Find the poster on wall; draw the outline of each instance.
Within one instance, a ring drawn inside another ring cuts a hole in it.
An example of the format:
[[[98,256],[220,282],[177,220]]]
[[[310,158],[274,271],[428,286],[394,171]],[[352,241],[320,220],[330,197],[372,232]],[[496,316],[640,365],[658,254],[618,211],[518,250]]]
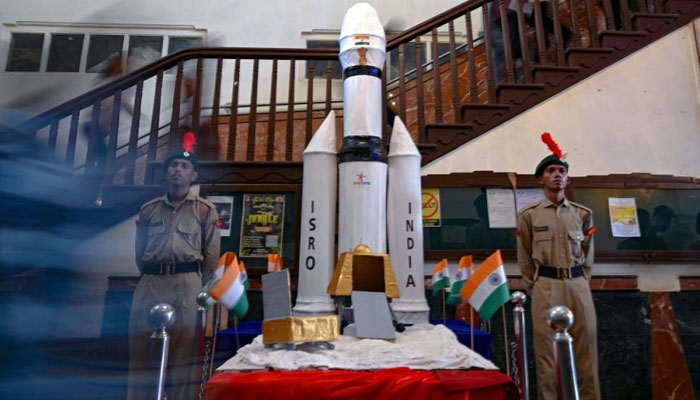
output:
[[[244,194],[243,201],[239,257],[266,257],[270,254],[282,254],[283,230],[285,199],[284,195],[272,194]]]
[[[215,223],[218,228],[220,229],[221,237],[229,237],[231,233],[231,228],[233,208],[233,196],[209,196],[208,200],[214,204],[219,218]]]
[[[520,214],[523,208],[540,200],[544,197],[544,190],[541,188],[520,188],[515,191],[516,203],[516,207],[518,215]]]
[[[608,205],[611,225],[612,237],[639,237],[641,236],[638,219],[635,198],[618,198],[610,197],[608,200]]]
[[[423,227],[441,227],[440,199],[439,194],[439,189],[435,188],[423,188],[421,194]]]
[[[488,215],[490,228],[515,228],[517,223],[515,209],[515,196],[512,189],[494,188],[488,188],[486,192]]]

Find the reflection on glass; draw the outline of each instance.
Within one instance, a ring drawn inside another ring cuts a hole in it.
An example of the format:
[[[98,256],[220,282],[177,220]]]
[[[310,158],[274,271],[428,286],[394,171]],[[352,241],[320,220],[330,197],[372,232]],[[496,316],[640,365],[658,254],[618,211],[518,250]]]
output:
[[[52,72],[77,72],[79,71],[84,39],[84,35],[80,34],[55,34],[51,36],[51,43],[47,67],[47,71]]]
[[[86,72],[95,73],[105,72],[113,65],[115,60],[121,59],[124,36],[108,35],[91,35],[88,53]]]
[[[13,33],[12,35],[9,54],[6,66],[6,71],[39,71],[44,38],[44,34],[22,33]]]

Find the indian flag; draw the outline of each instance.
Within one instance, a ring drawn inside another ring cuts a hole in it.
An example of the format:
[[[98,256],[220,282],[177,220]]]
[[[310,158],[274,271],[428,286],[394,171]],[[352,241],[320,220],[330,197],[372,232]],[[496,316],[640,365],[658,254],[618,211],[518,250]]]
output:
[[[464,256],[460,259],[456,273],[455,279],[451,288],[450,293],[451,293],[447,300],[447,304],[451,305],[453,306],[457,304],[461,296],[460,292],[466,281],[471,274],[473,267],[472,255],[467,255],[469,256]]]
[[[433,295],[438,293],[450,285],[449,278],[449,273],[447,259],[442,259],[434,268],[432,273]]]
[[[213,283],[208,292],[214,299],[223,305],[239,317],[243,317],[247,312],[249,307],[242,274],[237,261],[226,266],[221,278]]]
[[[213,275],[205,287],[207,291],[219,280],[223,277],[226,266],[236,262],[237,258],[236,253],[228,251],[230,252],[226,252],[221,256]],[[207,301],[208,308],[214,305],[216,301],[210,297]]]
[[[283,267],[283,262],[280,254],[268,254],[268,272],[276,272],[280,271]]]
[[[502,260],[500,250],[498,250],[488,257],[467,281],[461,291],[462,297],[472,305],[483,319],[488,321],[497,310],[510,299],[510,295]]]
[[[246,291],[249,290],[250,283],[248,279],[247,270],[246,270],[244,262],[241,260],[239,263],[239,268],[242,276],[241,279],[243,280],[245,289]]]

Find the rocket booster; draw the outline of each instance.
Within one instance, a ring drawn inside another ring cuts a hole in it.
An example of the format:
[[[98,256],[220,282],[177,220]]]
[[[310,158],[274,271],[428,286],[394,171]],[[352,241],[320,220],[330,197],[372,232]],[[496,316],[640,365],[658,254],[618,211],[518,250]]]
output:
[[[339,155],[339,210],[338,253],[352,251],[360,243],[368,245],[373,252],[386,253],[386,212],[387,154],[381,143],[382,129],[382,69],[386,59],[385,34],[376,12],[368,3],[357,3],[345,13],[340,36],[340,60],[343,67],[344,91],[343,119],[344,123],[343,143]]]

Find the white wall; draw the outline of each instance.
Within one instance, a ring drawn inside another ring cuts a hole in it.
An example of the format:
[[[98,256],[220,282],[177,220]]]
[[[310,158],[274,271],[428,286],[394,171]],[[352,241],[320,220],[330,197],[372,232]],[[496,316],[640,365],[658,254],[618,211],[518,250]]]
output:
[[[698,60],[691,28],[686,26],[548,100],[525,113],[501,125],[426,166],[421,170],[423,175],[486,170],[532,174],[537,163],[549,153],[539,137],[543,131],[549,131],[567,154],[573,176],[640,172],[700,177],[700,103],[698,99]]]

